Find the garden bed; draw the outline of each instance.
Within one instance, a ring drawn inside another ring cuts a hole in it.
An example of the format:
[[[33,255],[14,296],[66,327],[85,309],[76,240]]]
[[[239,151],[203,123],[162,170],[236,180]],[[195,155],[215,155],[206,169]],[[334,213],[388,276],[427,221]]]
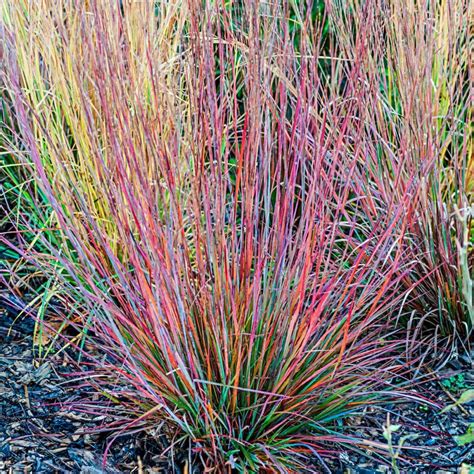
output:
[[[0,472],[237,474],[370,473],[471,473],[474,462],[474,392],[472,338],[474,331],[474,196],[469,71],[469,1],[423,2],[401,0],[277,2],[232,1],[88,2],[7,0],[0,12]]]
[[[15,321],[5,308],[0,309],[0,472],[65,473],[113,473],[144,472],[148,473],[169,472],[185,472],[187,452],[172,453],[161,436],[158,440],[145,434],[121,437],[114,441],[104,468],[102,456],[110,438],[106,432],[100,432],[108,420],[105,416],[89,415],[70,408],[75,402],[88,397],[87,388],[79,389],[70,383],[72,369],[62,357],[38,364],[33,357],[33,321],[27,318]],[[383,433],[389,415],[391,425],[401,425],[394,435],[394,448],[396,452],[400,437],[409,436],[401,449],[403,460],[398,462],[402,472],[469,473],[468,465],[474,464],[474,451],[470,445],[459,446],[454,438],[467,432],[469,424],[474,422],[474,403],[442,413],[431,406],[410,402],[377,408],[370,407],[348,421],[362,439],[386,444]],[[452,364],[438,375],[440,380],[430,381],[417,390],[441,406],[451,405],[462,390],[474,385],[474,372],[465,359]],[[389,472],[391,468],[361,453],[343,452],[338,460],[328,461],[330,472],[363,474]]]

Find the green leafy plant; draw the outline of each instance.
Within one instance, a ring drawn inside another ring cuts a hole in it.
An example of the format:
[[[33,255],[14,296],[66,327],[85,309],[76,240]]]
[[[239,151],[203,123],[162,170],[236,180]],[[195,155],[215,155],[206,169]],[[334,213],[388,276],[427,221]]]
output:
[[[398,466],[398,462],[404,445],[406,441],[412,439],[416,439],[419,435],[411,434],[400,437],[397,444],[394,444],[394,440],[393,433],[397,432],[401,427],[401,425],[395,424],[391,424],[390,419],[390,415],[388,412],[386,424],[385,423],[383,430],[383,435],[387,442],[388,447],[389,455],[391,459],[391,465],[392,469],[395,474],[399,474],[401,472]]]
[[[460,446],[462,446],[466,444],[474,443],[474,423],[471,423],[468,428],[465,434],[461,435],[455,436],[456,443]]]
[[[474,389],[471,389],[464,391],[459,398],[455,403],[447,406],[442,410],[441,409],[441,413],[451,410],[459,406],[460,405],[468,403],[474,400]]]
[[[446,389],[456,391],[460,391],[467,388],[468,386],[466,382],[464,374],[456,374],[447,378],[442,380],[441,383]]]

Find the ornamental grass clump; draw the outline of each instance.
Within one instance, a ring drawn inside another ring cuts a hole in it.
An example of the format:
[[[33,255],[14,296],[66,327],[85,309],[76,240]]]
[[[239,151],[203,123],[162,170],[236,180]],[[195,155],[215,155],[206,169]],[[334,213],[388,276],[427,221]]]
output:
[[[53,310],[78,331],[58,336],[87,363],[82,377],[112,404],[89,402],[84,409],[115,415],[114,429],[120,434],[162,424],[174,447],[190,445],[193,463],[222,472],[314,472],[323,457],[337,453],[337,446],[370,446],[376,454],[382,446],[353,437],[342,421],[355,410],[394,395],[394,380],[402,385],[407,369],[399,359],[400,338],[392,330],[393,315],[399,312],[407,295],[401,289],[411,269],[403,243],[411,220],[408,198],[388,203],[384,216],[364,218],[355,180],[364,188],[359,172],[362,153],[358,140],[366,126],[359,116],[366,96],[359,82],[364,57],[349,61],[337,55],[331,39],[324,42],[329,54],[320,55],[322,26],[313,18],[312,9],[294,4],[170,2],[66,2],[7,2],[3,12],[5,59],[8,65],[4,77],[19,128],[9,140],[9,154],[29,172],[51,208],[51,225],[59,240],[53,242],[24,215],[19,217],[43,247],[31,246],[27,240],[7,244],[47,275],[61,301]],[[297,38],[287,25],[289,16],[298,23]],[[355,33],[360,43],[368,41],[366,29]]]
[[[139,155],[140,164],[135,166],[153,180],[152,162],[146,158],[151,152],[142,124],[154,128],[159,125],[161,137],[167,137],[166,114],[175,114],[170,103],[163,109],[166,97],[151,96],[151,81],[164,80],[172,82],[175,86],[173,93],[180,93],[179,78],[175,76],[179,32],[184,19],[179,19],[179,3],[172,4],[153,15],[148,6],[137,4],[114,8],[102,8],[100,19],[105,23],[100,33],[94,22],[94,9],[101,9],[99,4],[81,5],[82,2],[22,2],[2,3],[2,99],[3,111],[1,171],[2,183],[2,221],[4,225],[2,248],[2,273],[15,293],[28,292],[31,300],[21,309],[38,311],[42,314],[52,298],[68,299],[70,295],[57,289],[56,276],[58,272],[67,277],[71,273],[61,269],[62,261],[54,256],[58,252],[64,255],[68,265],[78,266],[78,254],[70,244],[72,238],[88,242],[88,230],[83,224],[83,216],[75,201],[78,195],[87,202],[87,210],[108,240],[117,258],[124,259],[113,215],[114,209],[107,208],[109,201],[102,198],[105,176],[100,175],[96,160],[103,160],[111,171],[115,165],[117,153],[127,153],[127,148],[134,147]],[[14,87],[21,88],[21,99],[34,119],[26,136],[18,116],[13,111]],[[113,48],[111,44],[118,39],[116,21],[122,10],[126,15],[125,29],[128,41]],[[60,198],[61,213],[56,213],[46,189],[38,184],[46,179]],[[29,141],[34,141],[41,167],[36,167],[33,157],[27,150]],[[152,111],[159,102],[163,110],[160,124],[156,123],[156,116]],[[128,174],[131,180],[139,178],[138,171]],[[67,214],[68,224],[60,223],[63,213]],[[139,122],[134,107],[142,111]],[[119,129],[114,125],[119,118],[123,121]],[[150,64],[150,53],[154,55],[155,64]],[[46,326],[38,332],[51,332]],[[39,346],[39,356],[43,353],[42,342]],[[13,53],[15,57],[14,63],[8,59]],[[151,45],[152,36],[159,39]],[[39,337],[46,342],[52,337]]]
[[[368,223],[377,222],[400,204],[405,206],[408,226],[402,241],[404,259],[412,268],[403,279],[403,289],[407,294],[406,314],[400,319],[431,354],[444,360],[459,352],[468,352],[474,324],[472,273],[474,242],[473,210],[474,170],[472,131],[472,110],[470,106],[470,77],[468,54],[469,2],[462,0],[434,2],[402,1],[397,0],[362,2],[356,1],[327,3],[331,26],[338,36],[337,48],[349,60],[362,63],[358,72],[362,98],[358,115],[364,123],[358,138],[363,155],[359,155],[358,178],[353,180],[354,193],[365,197],[357,201],[359,217]],[[367,42],[360,42],[360,31],[366,31]],[[347,149],[346,156],[354,156],[357,152],[352,147]]]

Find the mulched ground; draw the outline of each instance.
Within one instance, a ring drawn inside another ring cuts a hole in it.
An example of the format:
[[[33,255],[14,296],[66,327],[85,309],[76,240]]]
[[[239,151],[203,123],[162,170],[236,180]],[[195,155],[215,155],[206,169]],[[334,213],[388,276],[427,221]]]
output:
[[[68,388],[67,374],[72,370],[65,364],[48,362],[38,365],[33,358],[32,347],[33,322],[28,319],[14,320],[14,315],[0,306],[0,473],[78,473],[82,474],[183,472],[178,459],[169,460],[169,455],[162,455],[163,447],[145,435],[130,436],[118,439],[113,445],[105,467],[102,466],[102,455],[108,440],[106,434],[96,433],[108,420],[103,416],[94,416],[76,412],[67,408],[73,401],[87,395],[87,389]],[[401,473],[474,473],[474,445],[457,446],[454,436],[465,434],[470,423],[474,423],[474,403],[442,413],[432,407],[410,402],[381,408],[368,408],[363,415],[354,417],[349,421],[354,430],[367,439],[384,443],[383,428],[389,414],[391,424],[401,426],[393,435],[395,452],[401,451],[405,461],[397,463]],[[424,391],[441,406],[450,405],[463,390],[474,387],[474,372],[471,360],[464,359],[446,368],[441,375],[448,382],[433,381],[423,386]],[[337,460],[328,463],[330,472],[337,473],[369,474],[395,472],[388,467],[367,457],[367,453],[356,454],[348,451]],[[400,439],[406,436],[403,446],[399,451]]]
[[[0,307],[0,473],[69,473],[96,474],[144,472],[150,473],[169,472],[169,459],[161,457],[161,449],[145,437],[130,436],[118,439],[113,444],[105,467],[102,466],[102,455],[108,442],[107,434],[97,433],[109,420],[104,416],[95,416],[77,412],[68,408],[76,400],[88,397],[87,388],[70,387],[68,374],[72,369],[59,362],[55,364],[48,362],[38,365],[32,355],[33,322],[28,318],[14,321],[12,316]]]

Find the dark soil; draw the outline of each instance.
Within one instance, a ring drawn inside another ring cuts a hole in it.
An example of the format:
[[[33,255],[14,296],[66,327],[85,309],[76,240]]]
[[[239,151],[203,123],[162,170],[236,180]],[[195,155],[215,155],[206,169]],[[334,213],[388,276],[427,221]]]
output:
[[[88,396],[87,388],[72,387],[69,381],[72,369],[60,359],[39,363],[34,359],[32,349],[33,322],[27,318],[15,320],[13,316],[0,301],[0,473],[81,473],[85,474],[118,473],[181,473],[179,457],[171,459],[169,450],[163,455],[166,448],[146,433],[118,438],[113,444],[105,466],[103,466],[103,453],[111,437],[103,428],[109,421],[106,416],[89,415],[70,408],[74,401]],[[387,444],[382,432],[389,416],[391,425],[401,425],[393,434],[393,449],[403,457],[395,462],[401,473],[474,473],[474,444],[458,446],[454,437],[466,433],[470,423],[474,423],[474,403],[470,403],[443,413],[433,406],[409,402],[402,404],[388,405],[383,408],[367,408],[364,413],[353,417],[348,423],[357,434],[371,441]],[[442,407],[452,403],[465,389],[474,388],[474,373],[471,361],[466,358],[454,363],[440,374],[440,380],[431,381],[423,386],[422,393]],[[371,458],[369,451],[357,453],[346,451],[338,460],[328,462],[330,472],[363,474],[395,472],[392,468]],[[398,449],[401,439],[406,436],[402,448]]]

